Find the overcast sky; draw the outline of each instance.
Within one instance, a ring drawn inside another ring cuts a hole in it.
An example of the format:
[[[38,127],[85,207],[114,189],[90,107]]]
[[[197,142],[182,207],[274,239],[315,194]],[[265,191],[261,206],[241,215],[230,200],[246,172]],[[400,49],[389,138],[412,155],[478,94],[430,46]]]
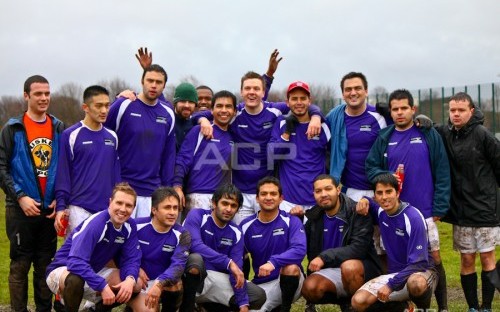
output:
[[[284,58],[279,67],[273,88],[283,88],[296,79],[311,83],[333,85],[339,93],[338,85],[342,76],[350,71],[362,71],[368,78],[370,91],[377,86],[383,86],[390,91],[403,87],[411,89],[495,82],[500,81],[500,0],[451,0],[447,1],[403,0],[364,1],[356,0],[325,0],[321,1],[269,0],[224,1],[220,0],[85,0],[79,1],[57,0],[42,1],[2,0],[0,4],[0,95],[22,95],[22,83],[31,74],[42,74],[50,80],[53,91],[66,82],[74,82],[85,87],[101,80],[119,77],[139,89],[141,72],[134,55],[138,47],[147,45],[153,52],[154,62],[164,66],[169,75],[169,83],[178,84],[181,78],[192,75],[215,90],[239,90],[239,79],[248,69],[262,72],[266,69],[269,55],[274,48],[278,48]]]

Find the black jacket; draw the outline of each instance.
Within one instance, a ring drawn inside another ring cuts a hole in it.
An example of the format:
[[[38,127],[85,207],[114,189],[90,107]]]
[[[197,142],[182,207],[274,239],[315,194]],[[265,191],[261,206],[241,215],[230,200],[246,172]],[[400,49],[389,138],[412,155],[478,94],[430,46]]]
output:
[[[500,142],[483,125],[484,115],[477,107],[469,121],[462,129],[456,130],[449,121],[447,126],[442,126],[437,128],[443,139],[449,158],[451,177],[451,193],[450,208],[443,221],[461,226],[480,227],[492,227],[500,225],[500,208],[498,198],[499,194],[498,189],[500,182]]]
[[[381,271],[380,261],[375,251],[373,243],[373,225],[370,216],[365,216],[359,215],[355,212],[356,202],[341,193],[339,198],[340,202],[340,208],[337,217],[345,221],[347,225],[344,229],[343,234],[342,247],[334,248],[323,250],[323,238],[324,228],[323,217],[325,213],[323,209],[316,205],[306,212],[307,221],[305,227],[307,239],[307,256],[309,261],[318,256],[323,260],[325,264],[324,268],[335,268],[340,267],[341,263],[350,259],[357,259],[361,260],[368,259],[372,260],[378,267]]]

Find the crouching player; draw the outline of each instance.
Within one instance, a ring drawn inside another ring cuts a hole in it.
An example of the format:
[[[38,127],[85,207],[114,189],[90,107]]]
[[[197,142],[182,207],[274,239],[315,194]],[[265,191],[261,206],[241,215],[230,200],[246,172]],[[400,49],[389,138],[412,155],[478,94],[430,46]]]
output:
[[[52,263],[47,268],[47,284],[53,293],[61,295],[67,312],[77,311],[83,298],[93,302],[98,302],[97,292],[102,298],[102,304],[110,310],[114,303],[127,303],[133,294],[139,272],[141,253],[138,242],[136,224],[134,220],[130,218],[136,203],[136,192],[126,183],[119,183],[113,190],[108,209],[95,214],[91,216],[83,222],[72,232],[63,245],[57,252]],[[111,260],[115,260],[116,268],[109,268],[105,266]],[[137,286],[136,292],[140,291]],[[103,305],[99,304],[96,309]]]
[[[387,254],[388,266],[388,274],[373,279],[364,284],[355,294],[352,299],[352,306],[357,311],[366,311],[369,307],[371,311],[396,311],[405,307],[396,306],[409,300],[413,301],[419,309],[429,309],[431,298],[437,282],[437,274],[430,254],[426,222],[419,210],[405,202],[399,200],[398,182],[392,174],[384,173],[374,179],[375,202],[370,201],[369,208],[372,216],[378,219],[383,244]],[[358,213],[367,214],[368,199],[364,198],[360,200]],[[383,305],[388,301],[390,306]]]
[[[153,192],[152,197],[151,217],[136,219],[138,232],[138,238],[142,253],[141,266],[139,277],[144,289],[139,295],[129,302],[128,306],[135,311],[156,311],[160,302],[162,312],[172,312],[177,310],[182,294],[182,283],[181,279],[188,256],[191,243],[191,237],[188,231],[176,222],[180,209],[180,200],[175,190],[168,187],[160,187]]]
[[[196,302],[202,304],[207,311],[228,311],[226,310],[245,312],[250,309],[259,310],[266,300],[266,295],[264,290],[252,283],[245,280],[242,270],[244,249],[242,232],[238,226],[231,221],[243,203],[243,195],[234,185],[228,184],[218,187],[212,197],[212,210],[194,209],[187,215],[184,225],[192,235],[192,246],[191,251],[201,255],[207,271],[207,275],[204,281],[202,290],[197,294]]]
[[[302,294],[308,302],[317,304],[338,303],[343,311],[348,309],[353,294],[367,281],[381,274],[381,266],[373,244],[373,225],[370,217],[356,214],[356,202],[340,192],[340,187],[333,177],[326,174],[317,176],[314,182],[314,197],[317,204],[306,212],[307,221],[305,226],[307,241],[307,254],[309,262],[308,269],[309,273],[302,287]]]

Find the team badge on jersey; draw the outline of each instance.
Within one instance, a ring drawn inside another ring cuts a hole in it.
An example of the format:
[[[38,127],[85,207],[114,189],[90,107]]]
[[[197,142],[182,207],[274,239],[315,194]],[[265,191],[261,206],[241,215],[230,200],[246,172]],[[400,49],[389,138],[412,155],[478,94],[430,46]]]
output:
[[[279,229],[274,229],[273,232],[273,236],[282,235],[286,234],[285,233],[284,229],[282,228],[277,228]]]
[[[271,122],[267,122],[263,123],[263,129],[268,129],[272,127],[273,127],[273,123]]]
[[[38,138],[32,141],[31,141],[29,145],[31,150],[33,160],[34,160],[37,173],[38,177],[47,177],[49,167],[52,154],[52,140],[45,138]]]
[[[175,247],[176,246],[168,245],[163,245],[162,250],[162,251],[169,252],[169,253],[174,251]]]
[[[233,240],[229,238],[223,238],[222,237],[221,242],[222,245],[231,246],[233,245]]]
[[[360,127],[360,131],[367,132],[371,132],[371,125],[361,125]]]
[[[125,238],[121,236],[117,236],[119,237],[116,237],[114,243],[121,244],[123,244],[125,242]]]
[[[113,140],[109,139],[105,139],[104,141],[105,145],[109,146],[113,146],[113,147],[115,146],[115,142]]]
[[[157,116],[156,119],[156,123],[167,124],[167,119],[165,117],[161,116]]]
[[[410,140],[410,144],[422,144],[423,142],[421,137],[414,137],[416,138],[411,138]]]
[[[395,234],[399,236],[403,236],[405,235],[404,230],[397,228],[395,232]]]

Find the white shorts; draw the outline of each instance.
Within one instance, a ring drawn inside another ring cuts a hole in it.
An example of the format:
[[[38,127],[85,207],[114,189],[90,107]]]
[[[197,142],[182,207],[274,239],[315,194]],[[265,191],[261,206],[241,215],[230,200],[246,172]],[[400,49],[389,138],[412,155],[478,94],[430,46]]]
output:
[[[425,219],[427,225],[428,231],[428,236],[430,248],[431,252],[440,250],[440,245],[439,234],[438,229],[436,223],[433,219],[433,217],[430,217]]]
[[[351,188],[347,188],[345,192],[345,195],[357,202],[364,196],[372,198],[374,197],[374,191],[372,190],[363,190]]]
[[[398,273],[393,273],[391,274],[382,275],[371,280],[365,283],[360,289],[364,290],[369,292],[376,297],[377,297],[378,290],[388,283],[389,280]],[[428,287],[434,292],[437,282],[437,272],[430,270],[426,270],[428,271],[413,273],[420,275],[426,279]],[[392,292],[389,296],[388,301],[405,301],[410,300],[409,294],[406,283],[404,287],[400,290]]]
[[[186,196],[186,206],[187,210],[190,210],[194,208],[201,208],[207,210],[211,210],[212,206],[212,200],[213,194],[191,193]]]
[[[46,282],[50,290],[55,294],[60,294],[60,285],[61,277],[66,277],[69,273],[66,266],[62,266],[55,269],[50,272],[46,279]],[[95,303],[97,300],[96,290],[93,290],[85,281],[84,287],[84,291],[83,298],[87,300]],[[105,279],[109,278],[109,275],[119,269],[105,267],[96,274]]]
[[[90,216],[92,215],[92,213],[78,206],[70,205],[68,206],[69,214],[69,223],[67,229],[67,235],[69,235],[76,227]]]
[[[341,269],[339,268],[325,268],[311,274],[317,274],[322,276],[331,281],[335,286],[336,290],[337,298],[346,297],[348,296],[343,286],[342,280]]]
[[[203,289],[201,293],[197,293],[196,298],[196,302],[199,303],[213,302],[222,304],[229,307],[229,302],[232,296],[234,295],[234,291],[230,283],[229,275],[225,273],[220,272],[211,270],[207,270],[207,275],[204,281],[204,285]]]
[[[243,193],[243,204],[235,215],[233,220],[236,224],[240,224],[242,220],[243,220],[247,217],[256,213],[260,210],[260,207],[256,200],[256,194]]]
[[[304,205],[296,204],[283,200],[280,205],[280,209],[286,211],[286,212],[290,212],[290,210],[296,206],[301,206],[304,211],[304,212],[312,208],[314,206],[310,205]]]
[[[136,203],[136,205],[132,213],[131,217],[133,218],[150,217],[151,209],[151,203],[152,205],[151,197],[139,196],[137,196]]]
[[[262,288],[265,292],[267,297],[266,301],[259,311],[270,311],[282,304],[280,303],[282,302],[281,298],[280,278],[278,277],[277,279],[270,281],[266,283],[258,284],[258,286]],[[304,280],[304,276],[301,272],[300,275],[299,284],[296,291],[294,295],[293,302],[299,299],[301,295],[301,290]]]
[[[500,227],[470,227],[453,225],[453,248],[461,253],[477,253],[475,252],[483,253],[495,250],[495,246],[500,244]]]

